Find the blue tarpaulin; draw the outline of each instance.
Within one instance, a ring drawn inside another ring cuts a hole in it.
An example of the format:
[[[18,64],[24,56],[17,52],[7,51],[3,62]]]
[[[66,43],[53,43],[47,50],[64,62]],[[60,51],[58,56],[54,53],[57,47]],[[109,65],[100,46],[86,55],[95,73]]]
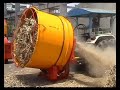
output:
[[[102,9],[98,9],[84,8],[77,8],[70,10],[67,14],[68,17],[86,17],[93,16],[99,14],[100,17],[107,17],[113,15],[113,16],[117,14],[116,13],[115,11],[106,10]]]

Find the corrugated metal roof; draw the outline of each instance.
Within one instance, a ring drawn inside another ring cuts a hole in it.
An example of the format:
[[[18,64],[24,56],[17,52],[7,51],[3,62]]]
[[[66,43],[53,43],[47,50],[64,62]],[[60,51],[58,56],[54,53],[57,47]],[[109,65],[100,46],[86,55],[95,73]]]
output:
[[[101,16],[101,17],[113,15],[116,15],[116,12],[114,11],[106,10],[102,9],[98,9],[84,8],[79,9],[81,8],[76,8],[71,10],[67,13],[68,18],[69,17],[78,17],[76,16],[81,17],[87,17],[92,14],[92,15],[95,14],[100,14]]]

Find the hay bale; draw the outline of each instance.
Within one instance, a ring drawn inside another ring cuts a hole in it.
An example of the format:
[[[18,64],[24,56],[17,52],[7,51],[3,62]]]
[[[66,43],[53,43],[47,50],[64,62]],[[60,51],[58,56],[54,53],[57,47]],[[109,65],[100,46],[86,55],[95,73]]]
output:
[[[20,26],[16,34],[15,41],[14,39],[15,43],[14,44],[16,48],[14,48],[14,55],[15,57],[18,61],[21,67],[25,67],[24,66],[30,59],[35,47],[37,36],[37,28],[38,30],[37,26],[36,28],[37,24],[36,20],[35,20],[31,18],[26,18],[24,19],[25,21],[22,26]]]

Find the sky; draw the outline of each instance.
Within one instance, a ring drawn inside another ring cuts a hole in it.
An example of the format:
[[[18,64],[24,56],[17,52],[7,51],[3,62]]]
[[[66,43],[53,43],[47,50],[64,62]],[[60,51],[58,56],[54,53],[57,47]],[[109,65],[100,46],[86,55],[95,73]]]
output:
[[[73,6],[80,4],[78,3],[70,3],[66,5],[68,6],[72,6],[75,7]],[[69,8],[68,7],[67,12],[71,10],[71,8]]]
[[[71,3],[67,4],[67,6],[71,6],[76,7],[74,6],[80,4],[78,3]],[[73,8],[67,8],[67,12],[71,10]],[[28,9],[30,5],[27,5],[27,7]]]
[[[80,4],[78,3],[71,3],[67,4],[67,6],[74,6]]]

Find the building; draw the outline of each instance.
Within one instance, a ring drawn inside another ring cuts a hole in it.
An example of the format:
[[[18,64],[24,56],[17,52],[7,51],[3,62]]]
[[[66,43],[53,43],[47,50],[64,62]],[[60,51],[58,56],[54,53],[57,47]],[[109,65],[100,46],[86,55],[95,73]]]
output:
[[[4,3],[4,18],[8,20],[6,21],[10,22],[8,23],[11,29],[11,30],[15,28],[16,27],[19,20],[18,21],[20,14],[21,16],[22,11],[27,7],[34,6],[38,7],[41,11],[47,12],[55,15],[61,15],[66,16],[67,12],[67,8],[74,8],[66,5],[69,3]]]
[[[116,11],[116,3],[81,3],[75,7],[80,8],[91,8],[96,9],[94,8],[98,9],[111,10]],[[106,28],[110,28],[110,17],[105,17],[107,18],[101,18],[100,23],[100,27]],[[90,25],[89,24],[89,18],[79,18],[78,21],[79,24],[84,24],[86,26]],[[115,29],[111,29],[114,30],[111,32],[115,32],[112,34],[116,35],[116,16],[114,20],[113,27]],[[75,20],[71,20],[75,28],[76,24]]]

